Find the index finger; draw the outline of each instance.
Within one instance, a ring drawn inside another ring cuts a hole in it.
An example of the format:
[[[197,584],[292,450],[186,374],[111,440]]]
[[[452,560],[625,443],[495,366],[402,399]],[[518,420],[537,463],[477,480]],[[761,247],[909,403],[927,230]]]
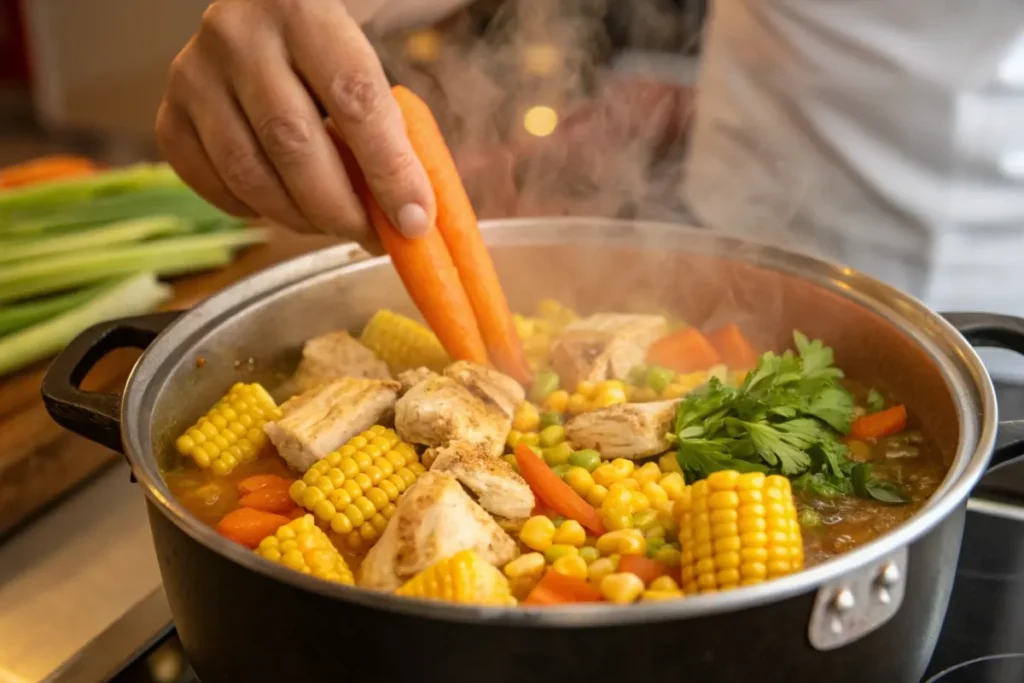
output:
[[[418,236],[434,223],[436,212],[435,198],[427,175],[409,141],[400,111],[393,97],[381,64],[368,40],[340,3],[299,3],[285,21],[285,40],[297,70],[327,110],[341,137],[356,159],[376,199],[395,227],[408,236]]]

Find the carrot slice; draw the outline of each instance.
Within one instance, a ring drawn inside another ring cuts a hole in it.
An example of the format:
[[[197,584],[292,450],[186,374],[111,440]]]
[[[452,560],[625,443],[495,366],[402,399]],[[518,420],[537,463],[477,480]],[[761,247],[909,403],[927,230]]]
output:
[[[482,338],[468,297],[443,239],[436,226],[432,226],[425,235],[416,239],[405,238],[394,228],[373,197],[364,179],[353,173],[353,185],[361,197],[381,241],[412,300],[451,357],[456,360],[466,360],[489,366],[487,351]]]
[[[668,335],[655,342],[648,351],[647,362],[669,368],[681,373],[686,373],[707,369],[720,362],[719,354],[707,339],[695,328],[689,327]]]
[[[602,600],[602,596],[598,588],[583,580],[561,574],[553,570],[549,569],[542,578],[530,592],[523,604],[537,606],[567,604],[585,602],[597,602]]]
[[[738,325],[734,323],[729,323],[708,334],[708,340],[717,353],[721,362],[725,363],[730,369],[741,370],[746,370],[754,368],[758,359],[758,355],[751,344],[742,333]]]
[[[430,179],[437,201],[437,227],[449,251],[473,310],[477,324],[490,358],[498,369],[526,385],[531,383],[531,373],[503,290],[492,260],[479,229],[477,218],[450,151],[428,105],[413,92],[401,86],[391,89],[403,115],[410,141]]]
[[[97,171],[97,167],[91,160],[81,157],[73,156],[56,155],[42,157],[19,164],[0,169],[0,187],[10,188],[61,179],[93,174]]]
[[[667,572],[667,567],[663,563],[653,559],[642,556],[624,555],[619,560],[617,571],[625,573],[632,573],[638,577],[647,585]]]
[[[285,514],[292,510],[295,506],[287,489],[266,487],[242,496],[239,502],[239,506],[278,514]]]
[[[286,491],[290,488],[292,482],[285,478],[274,474],[260,474],[251,476],[239,482],[238,487],[239,494],[243,496],[265,488],[271,488],[282,489]]]
[[[606,533],[599,513],[556,474],[545,463],[528,445],[520,444],[515,449],[516,461],[521,474],[541,502],[562,516],[577,521],[588,530],[597,535]]]
[[[850,436],[856,439],[867,440],[877,439],[898,433],[905,429],[907,421],[907,412],[904,405],[897,405],[876,413],[865,415],[854,421],[851,427]]]
[[[288,523],[289,519],[284,516],[251,508],[242,508],[235,510],[223,517],[215,528],[221,535],[253,550],[263,539],[272,534],[281,526]]]

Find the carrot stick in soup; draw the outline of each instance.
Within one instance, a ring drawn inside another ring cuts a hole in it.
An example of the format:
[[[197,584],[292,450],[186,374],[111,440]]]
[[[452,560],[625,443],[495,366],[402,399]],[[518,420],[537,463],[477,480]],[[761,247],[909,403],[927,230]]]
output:
[[[647,359],[649,363],[669,368],[680,373],[687,373],[707,369],[720,362],[719,354],[707,339],[695,328],[689,327],[670,334],[656,341],[648,350]]]
[[[468,297],[487,351],[496,368],[526,385],[533,381],[502,286],[479,229],[476,215],[460,177],[455,163],[428,105],[410,90],[397,85],[392,91],[402,112],[411,143],[426,170],[435,193],[437,208],[437,228],[444,240]]]
[[[239,506],[277,514],[288,514],[295,506],[288,490],[272,487],[266,487],[244,495],[239,499]]]
[[[575,520],[588,530],[597,535],[605,534],[605,529],[599,513],[556,474],[528,445],[520,444],[515,448],[515,458],[521,474],[540,501],[563,517]]]
[[[289,519],[284,516],[250,508],[243,507],[235,510],[223,517],[216,527],[217,532],[223,536],[240,544],[252,549],[256,548],[264,538],[276,532],[279,527],[288,523]]]
[[[851,427],[850,436],[856,439],[867,440],[872,440],[899,433],[905,429],[907,421],[907,412],[905,406],[897,405],[885,410],[863,416],[854,421]]]
[[[603,598],[599,589],[586,581],[576,578],[563,575],[553,570],[549,569],[523,602],[524,605],[537,606],[568,604],[584,602],[600,602]]]
[[[293,482],[281,476],[271,474],[258,474],[246,478],[239,482],[238,487],[239,494],[243,496],[265,488],[275,488],[287,491]]]
[[[758,359],[758,355],[751,344],[742,333],[738,325],[734,323],[729,323],[708,334],[708,340],[717,353],[721,362],[725,363],[732,370],[748,370],[754,368]]]

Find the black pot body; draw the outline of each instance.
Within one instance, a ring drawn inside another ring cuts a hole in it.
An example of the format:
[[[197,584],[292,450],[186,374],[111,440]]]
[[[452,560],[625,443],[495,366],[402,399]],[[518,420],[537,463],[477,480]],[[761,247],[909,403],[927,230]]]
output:
[[[737,680],[764,683],[919,683],[932,653],[948,606],[963,530],[966,509],[962,507],[909,547],[905,600],[894,618],[874,632],[844,647],[825,652],[812,649],[807,633],[815,592],[741,611],[684,620],[606,627],[560,629],[447,622],[364,607],[311,593],[251,571],[194,540],[150,502],[149,516],[165,589],[183,646],[202,683],[240,683],[365,680],[378,681],[440,681],[485,680],[489,683],[641,680],[647,682],[730,683]]]

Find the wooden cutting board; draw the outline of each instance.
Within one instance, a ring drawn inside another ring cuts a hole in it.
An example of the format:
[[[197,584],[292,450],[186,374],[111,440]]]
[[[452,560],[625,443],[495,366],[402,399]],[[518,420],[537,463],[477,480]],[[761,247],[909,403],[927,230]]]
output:
[[[43,405],[40,395],[41,380],[50,361],[44,361],[15,374],[0,378],[0,539],[117,459],[120,455],[76,435],[68,433],[52,422]],[[240,279],[273,264],[332,243],[329,238],[301,236],[274,227],[269,243],[245,250],[232,265],[224,269],[174,280],[174,298],[164,308],[168,310],[187,308]],[[85,389],[119,391],[139,352],[124,350],[112,354],[99,363],[83,384]]]

